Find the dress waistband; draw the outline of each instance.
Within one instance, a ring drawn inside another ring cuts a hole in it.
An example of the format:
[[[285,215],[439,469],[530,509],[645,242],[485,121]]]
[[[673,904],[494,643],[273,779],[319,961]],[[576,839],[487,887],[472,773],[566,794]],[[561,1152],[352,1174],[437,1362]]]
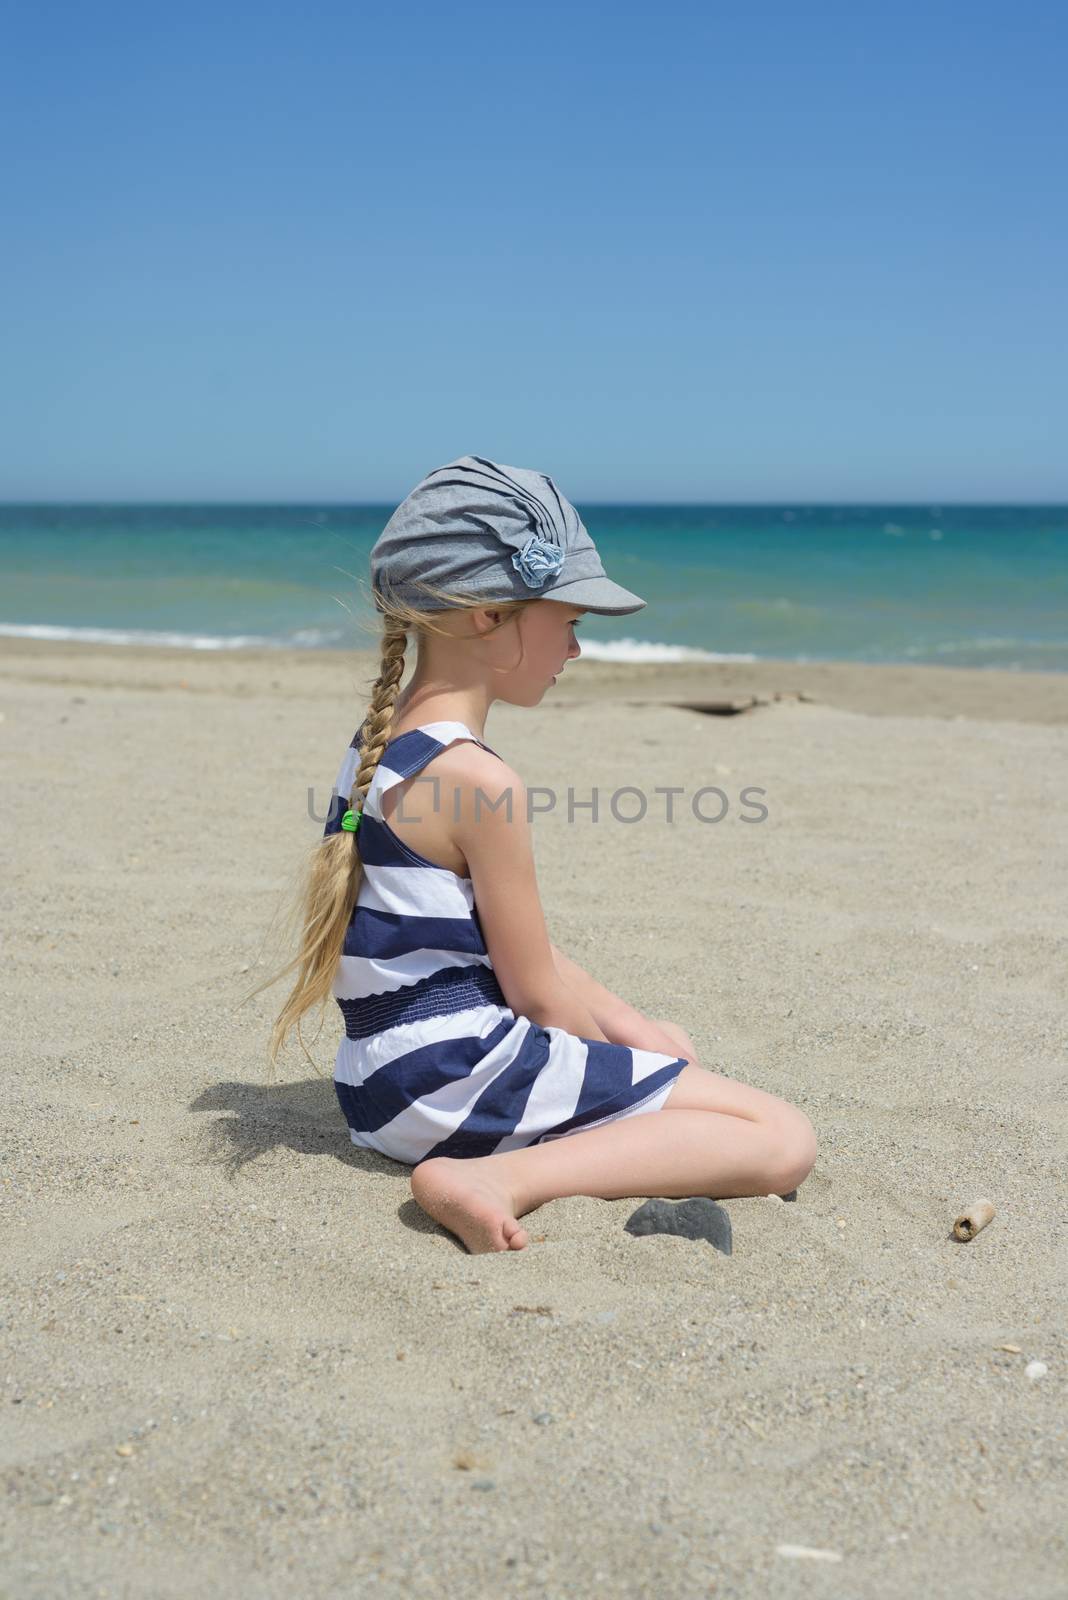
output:
[[[346,1036],[351,1039],[365,1038],[399,1025],[435,1016],[446,1015],[489,1004],[508,1009],[508,1004],[493,968],[479,965],[447,968],[395,991],[349,1000],[337,999],[344,1016]]]

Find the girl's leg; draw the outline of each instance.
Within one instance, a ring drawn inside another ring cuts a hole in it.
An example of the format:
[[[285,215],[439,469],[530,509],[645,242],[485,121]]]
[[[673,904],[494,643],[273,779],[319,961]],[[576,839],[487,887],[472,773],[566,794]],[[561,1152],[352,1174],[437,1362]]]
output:
[[[644,1196],[729,1198],[790,1191],[806,1177],[815,1159],[815,1137],[804,1113],[766,1093],[689,1065],[682,1070],[664,1107],[524,1148],[474,1159],[437,1158],[419,1164],[412,1173],[412,1193],[428,1213],[459,1236],[471,1252],[523,1248],[529,1240],[517,1217],[553,1199],[578,1194],[609,1199]]]
[[[689,1064],[679,1075],[665,1104],[665,1109],[706,1109],[756,1119],[777,1128],[785,1150],[801,1165],[808,1159],[810,1171],[816,1155],[815,1133],[809,1118],[800,1108],[769,1093],[734,1081],[722,1075],[698,1067],[692,1042],[682,1029],[668,1020],[656,1019],[657,1024],[674,1042],[680,1056],[687,1057]]]

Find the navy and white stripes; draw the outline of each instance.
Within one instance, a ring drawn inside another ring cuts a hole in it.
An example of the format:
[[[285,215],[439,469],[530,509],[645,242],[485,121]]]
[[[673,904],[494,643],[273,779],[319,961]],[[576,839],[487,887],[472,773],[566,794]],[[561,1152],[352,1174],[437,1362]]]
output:
[[[488,749],[462,722],[442,721],[407,731],[388,742],[365,799],[357,840],[364,872],[332,989],[347,1027],[335,1063],[335,1087],[353,1142],[409,1164],[440,1155],[479,1156],[557,1137],[661,1105],[685,1062],[680,1058],[574,1036],[557,1027],[543,1027],[511,1010],[490,963],[470,880],[432,863],[398,838],[382,816],[381,799],[388,789],[414,775],[452,742],[469,739]],[[359,733],[343,760],[325,833],[337,833],[358,768]]]

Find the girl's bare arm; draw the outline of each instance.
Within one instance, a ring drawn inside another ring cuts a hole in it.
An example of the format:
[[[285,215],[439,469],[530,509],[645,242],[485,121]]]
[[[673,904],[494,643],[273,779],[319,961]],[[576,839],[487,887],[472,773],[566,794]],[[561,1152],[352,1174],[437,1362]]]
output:
[[[470,745],[460,746],[456,763],[457,791],[453,801],[452,838],[464,855],[490,957],[510,1008],[545,1026],[556,1026],[579,1037],[617,1043],[677,1056],[677,1044],[641,1013],[618,998],[550,943],[537,886],[525,787],[516,773],[496,757]]]
[[[677,1055],[676,1044],[650,1019],[609,990],[550,942],[550,946],[557,971],[562,979],[582,1000],[610,1042]]]
[[[466,861],[488,954],[510,1009],[545,1027],[554,1026],[582,1038],[605,1041],[606,1037],[578,991],[563,980],[553,960],[536,879],[526,793],[519,777],[497,757],[465,744],[457,764],[461,768],[454,805],[452,834]]]

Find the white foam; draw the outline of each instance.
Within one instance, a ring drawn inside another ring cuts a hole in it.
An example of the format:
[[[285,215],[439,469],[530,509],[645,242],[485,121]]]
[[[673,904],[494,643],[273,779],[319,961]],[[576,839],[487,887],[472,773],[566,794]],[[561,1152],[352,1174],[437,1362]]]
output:
[[[342,630],[301,629],[285,637],[253,635],[217,635],[173,631],[69,626],[46,624],[0,624],[0,636],[59,642],[76,642],[124,646],[168,647],[208,651],[226,651],[250,648],[268,649],[285,648],[310,649],[344,646],[347,641]],[[737,654],[713,652],[687,646],[627,638],[614,641],[583,641],[582,652],[586,659],[616,662],[661,663],[689,661],[726,662],[749,662],[760,659],[752,653]],[[371,641],[355,647],[374,648]]]
[[[287,637],[194,634],[175,631],[63,626],[44,624],[0,624],[0,636],[59,642],[78,642],[127,646],[171,647],[207,651],[238,650],[248,648],[313,648],[330,646],[342,637],[339,632],[307,629]]]
[[[751,662],[760,659],[753,653],[719,653],[686,646],[626,638],[621,640],[609,641],[581,640],[582,656],[588,659],[618,662],[638,662],[649,663],[699,660],[713,662]]]

